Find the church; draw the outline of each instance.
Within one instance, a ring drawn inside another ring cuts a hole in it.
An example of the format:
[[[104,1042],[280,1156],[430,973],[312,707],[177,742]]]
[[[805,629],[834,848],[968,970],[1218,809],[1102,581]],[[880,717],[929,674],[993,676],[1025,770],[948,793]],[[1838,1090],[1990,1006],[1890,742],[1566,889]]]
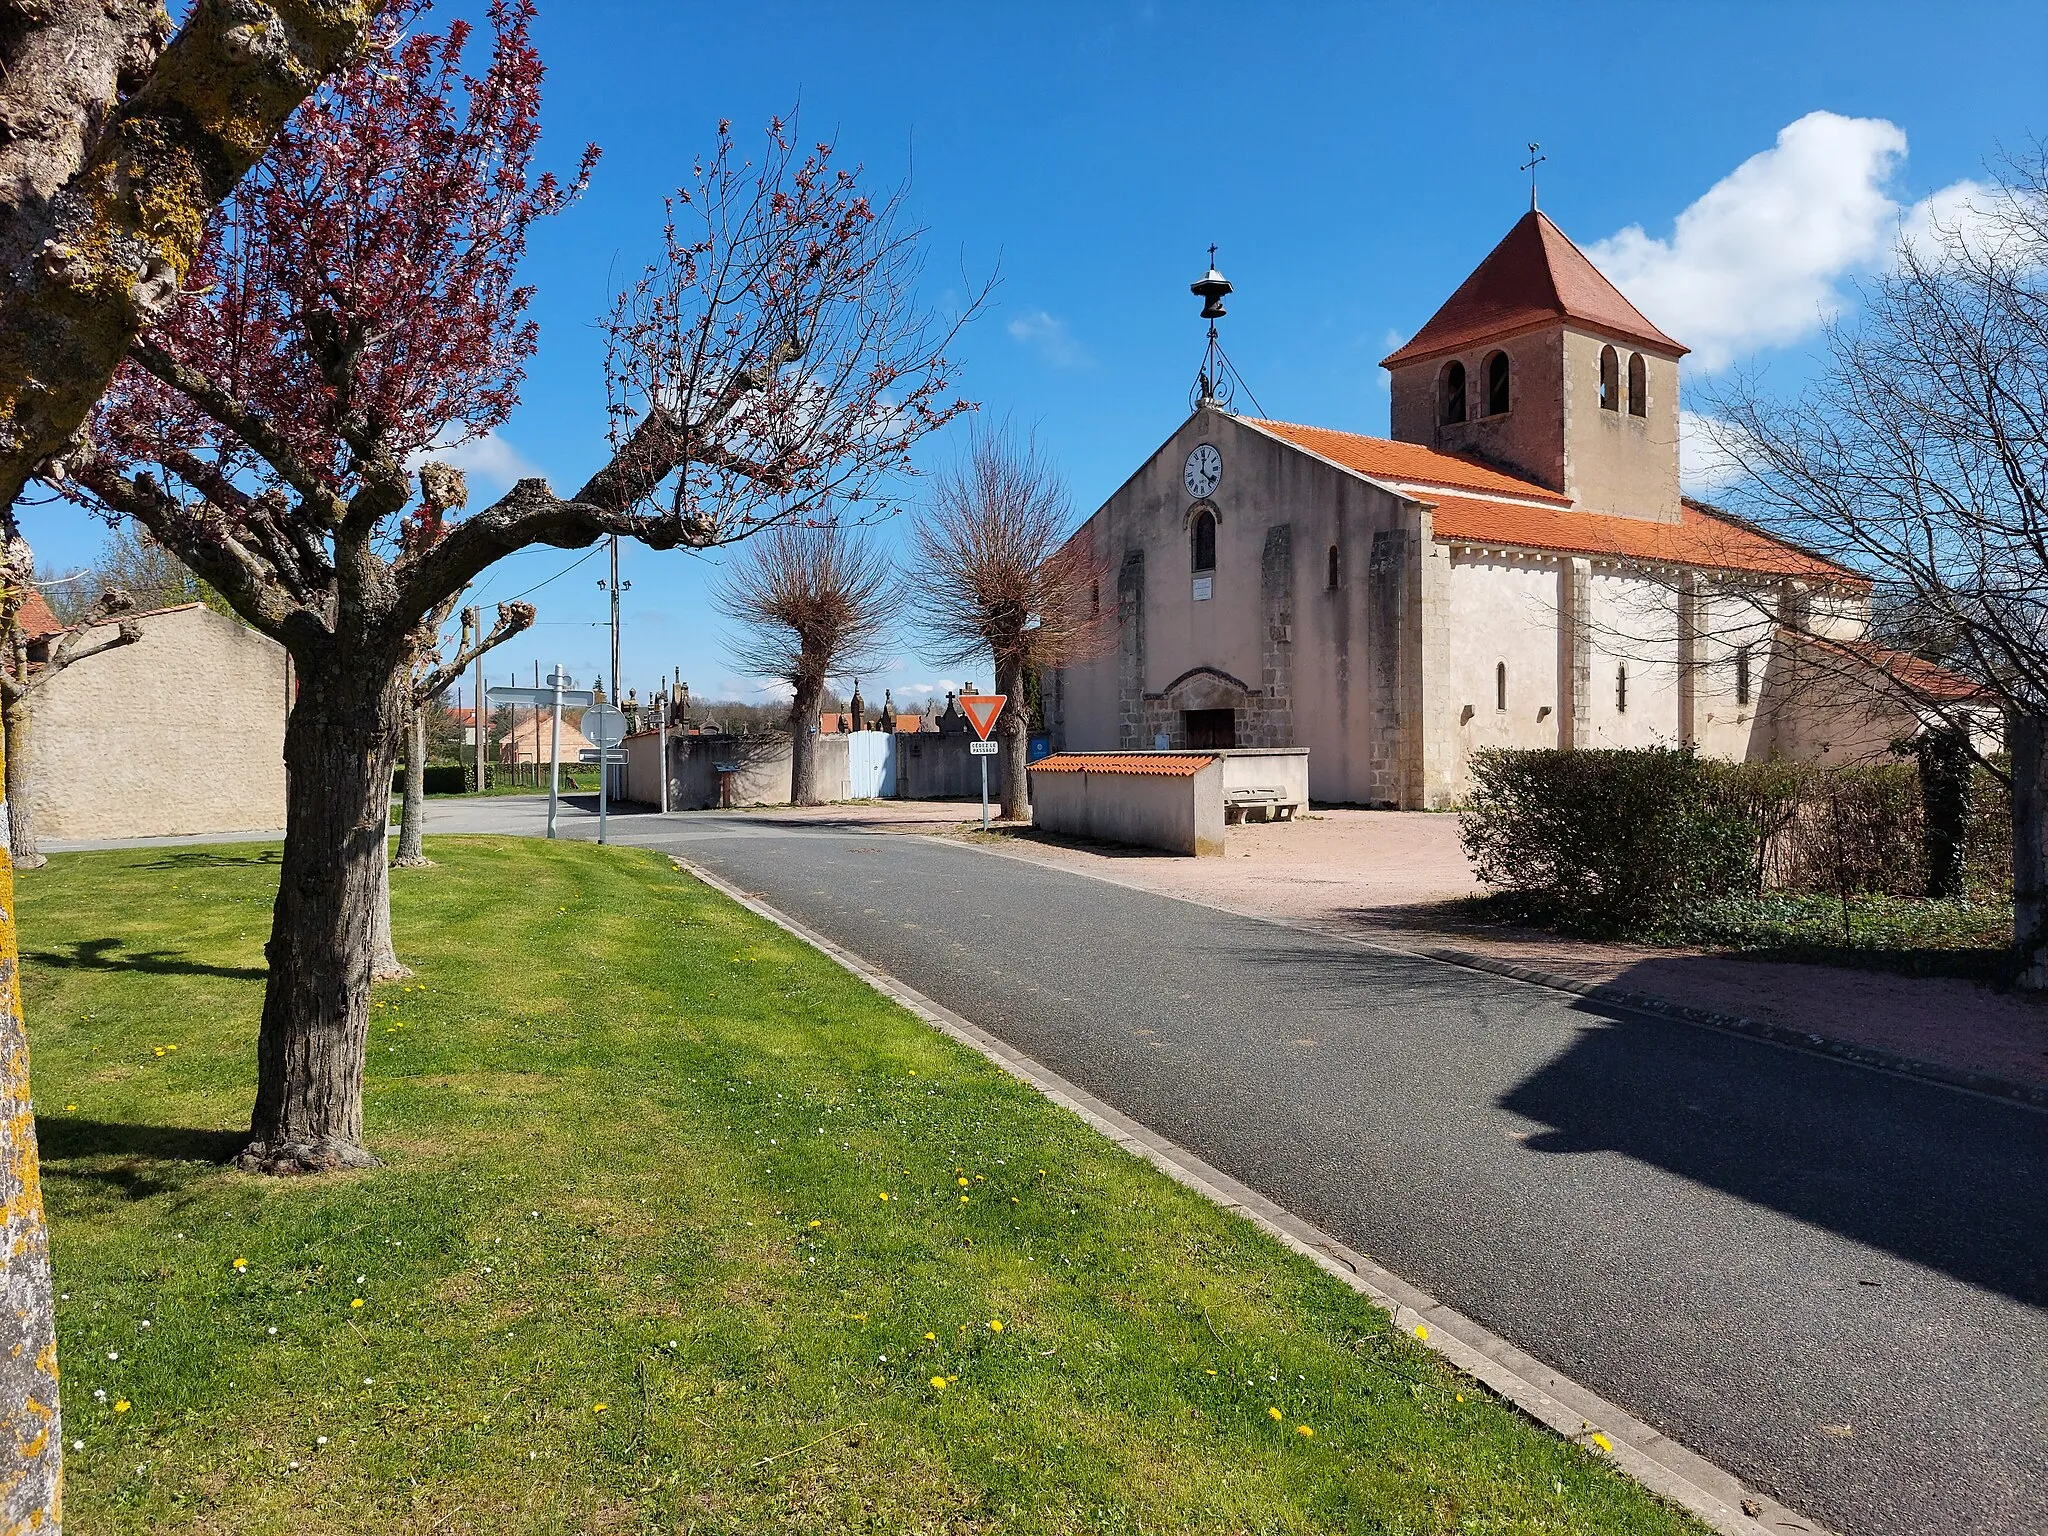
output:
[[[1412,339],[1381,362],[1391,375],[1391,436],[1383,438],[1235,414],[1207,368],[1191,415],[1073,535],[1089,551],[1106,639],[1100,653],[1040,679],[1047,729],[1059,750],[1104,751],[1279,746],[1308,747],[1310,794],[1316,801],[1418,809],[1457,805],[1466,794],[1470,754],[1484,748],[1691,746],[1726,758],[1869,756],[1899,730],[1836,697],[1784,686],[1789,650],[1818,638],[1863,649],[1868,580],[1680,493],[1679,364],[1687,349],[1639,312],[1547,216],[1532,207]],[[1196,288],[1212,321],[1229,286],[1214,269]]]

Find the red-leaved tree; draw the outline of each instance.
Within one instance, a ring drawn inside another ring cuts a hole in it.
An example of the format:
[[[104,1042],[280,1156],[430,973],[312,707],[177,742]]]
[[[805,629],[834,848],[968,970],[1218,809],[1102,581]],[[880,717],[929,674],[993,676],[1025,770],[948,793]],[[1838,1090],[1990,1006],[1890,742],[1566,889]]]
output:
[[[919,242],[892,200],[874,205],[824,146],[800,155],[779,123],[758,166],[743,162],[722,125],[715,152],[672,199],[661,256],[619,301],[610,319],[611,458],[570,498],[531,478],[476,512],[415,491],[409,461],[493,429],[511,411],[535,337],[515,271],[532,221],[562,210],[579,187],[532,173],[542,72],[523,0],[496,0],[490,66],[472,79],[460,70],[466,27],[416,32],[423,5],[408,6],[382,24],[371,60],[307,103],[209,236],[197,283],[135,350],[85,446],[56,473],[104,508],[134,518],[292,654],[299,689],[287,729],[288,821],[258,1048],[258,1091],[243,1167],[279,1173],[365,1164],[360,1087],[390,774],[423,628],[477,574],[506,554],[538,543],[574,549],[614,532],[659,548],[712,546],[874,491],[921,436],[965,407],[949,399],[948,325],[932,321],[912,300]]]

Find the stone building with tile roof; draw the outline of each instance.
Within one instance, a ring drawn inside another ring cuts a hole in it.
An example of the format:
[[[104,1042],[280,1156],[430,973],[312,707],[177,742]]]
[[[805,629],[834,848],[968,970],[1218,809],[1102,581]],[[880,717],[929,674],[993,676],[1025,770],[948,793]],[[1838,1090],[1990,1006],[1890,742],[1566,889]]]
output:
[[[1056,748],[1099,751],[1306,745],[1315,800],[1424,809],[1463,798],[1471,753],[1484,747],[1693,745],[1707,755],[1863,755],[1916,725],[1910,699],[1882,696],[1886,679],[1919,675],[1910,668],[1873,668],[1876,690],[1852,701],[1786,686],[1789,633],[1866,648],[1867,579],[1680,493],[1678,343],[1641,314],[1544,214],[1531,209],[1407,344],[1390,354],[1391,435],[1386,438],[1238,415],[1208,398],[1077,533],[1104,574],[1093,598],[1117,640],[1100,658],[1047,673],[1042,686]]]

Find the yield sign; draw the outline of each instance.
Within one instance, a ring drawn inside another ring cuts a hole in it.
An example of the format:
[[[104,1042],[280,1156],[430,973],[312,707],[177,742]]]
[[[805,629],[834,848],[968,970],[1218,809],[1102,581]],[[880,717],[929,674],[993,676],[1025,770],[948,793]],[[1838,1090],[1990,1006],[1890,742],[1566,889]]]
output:
[[[1006,701],[1006,695],[960,695],[958,701],[980,739],[987,740],[990,732]]]

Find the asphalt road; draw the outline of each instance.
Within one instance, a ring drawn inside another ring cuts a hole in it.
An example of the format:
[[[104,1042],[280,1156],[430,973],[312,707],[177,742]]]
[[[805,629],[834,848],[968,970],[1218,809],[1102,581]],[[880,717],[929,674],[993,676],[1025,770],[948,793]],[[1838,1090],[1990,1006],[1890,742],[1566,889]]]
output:
[[[1788,1504],[1850,1536],[2048,1533],[2048,1114],[1494,978],[1347,944],[944,842],[702,814],[620,817],[613,839],[682,853],[868,959]],[[474,806],[506,831],[531,813]],[[592,819],[577,812],[563,830],[589,836]]]

